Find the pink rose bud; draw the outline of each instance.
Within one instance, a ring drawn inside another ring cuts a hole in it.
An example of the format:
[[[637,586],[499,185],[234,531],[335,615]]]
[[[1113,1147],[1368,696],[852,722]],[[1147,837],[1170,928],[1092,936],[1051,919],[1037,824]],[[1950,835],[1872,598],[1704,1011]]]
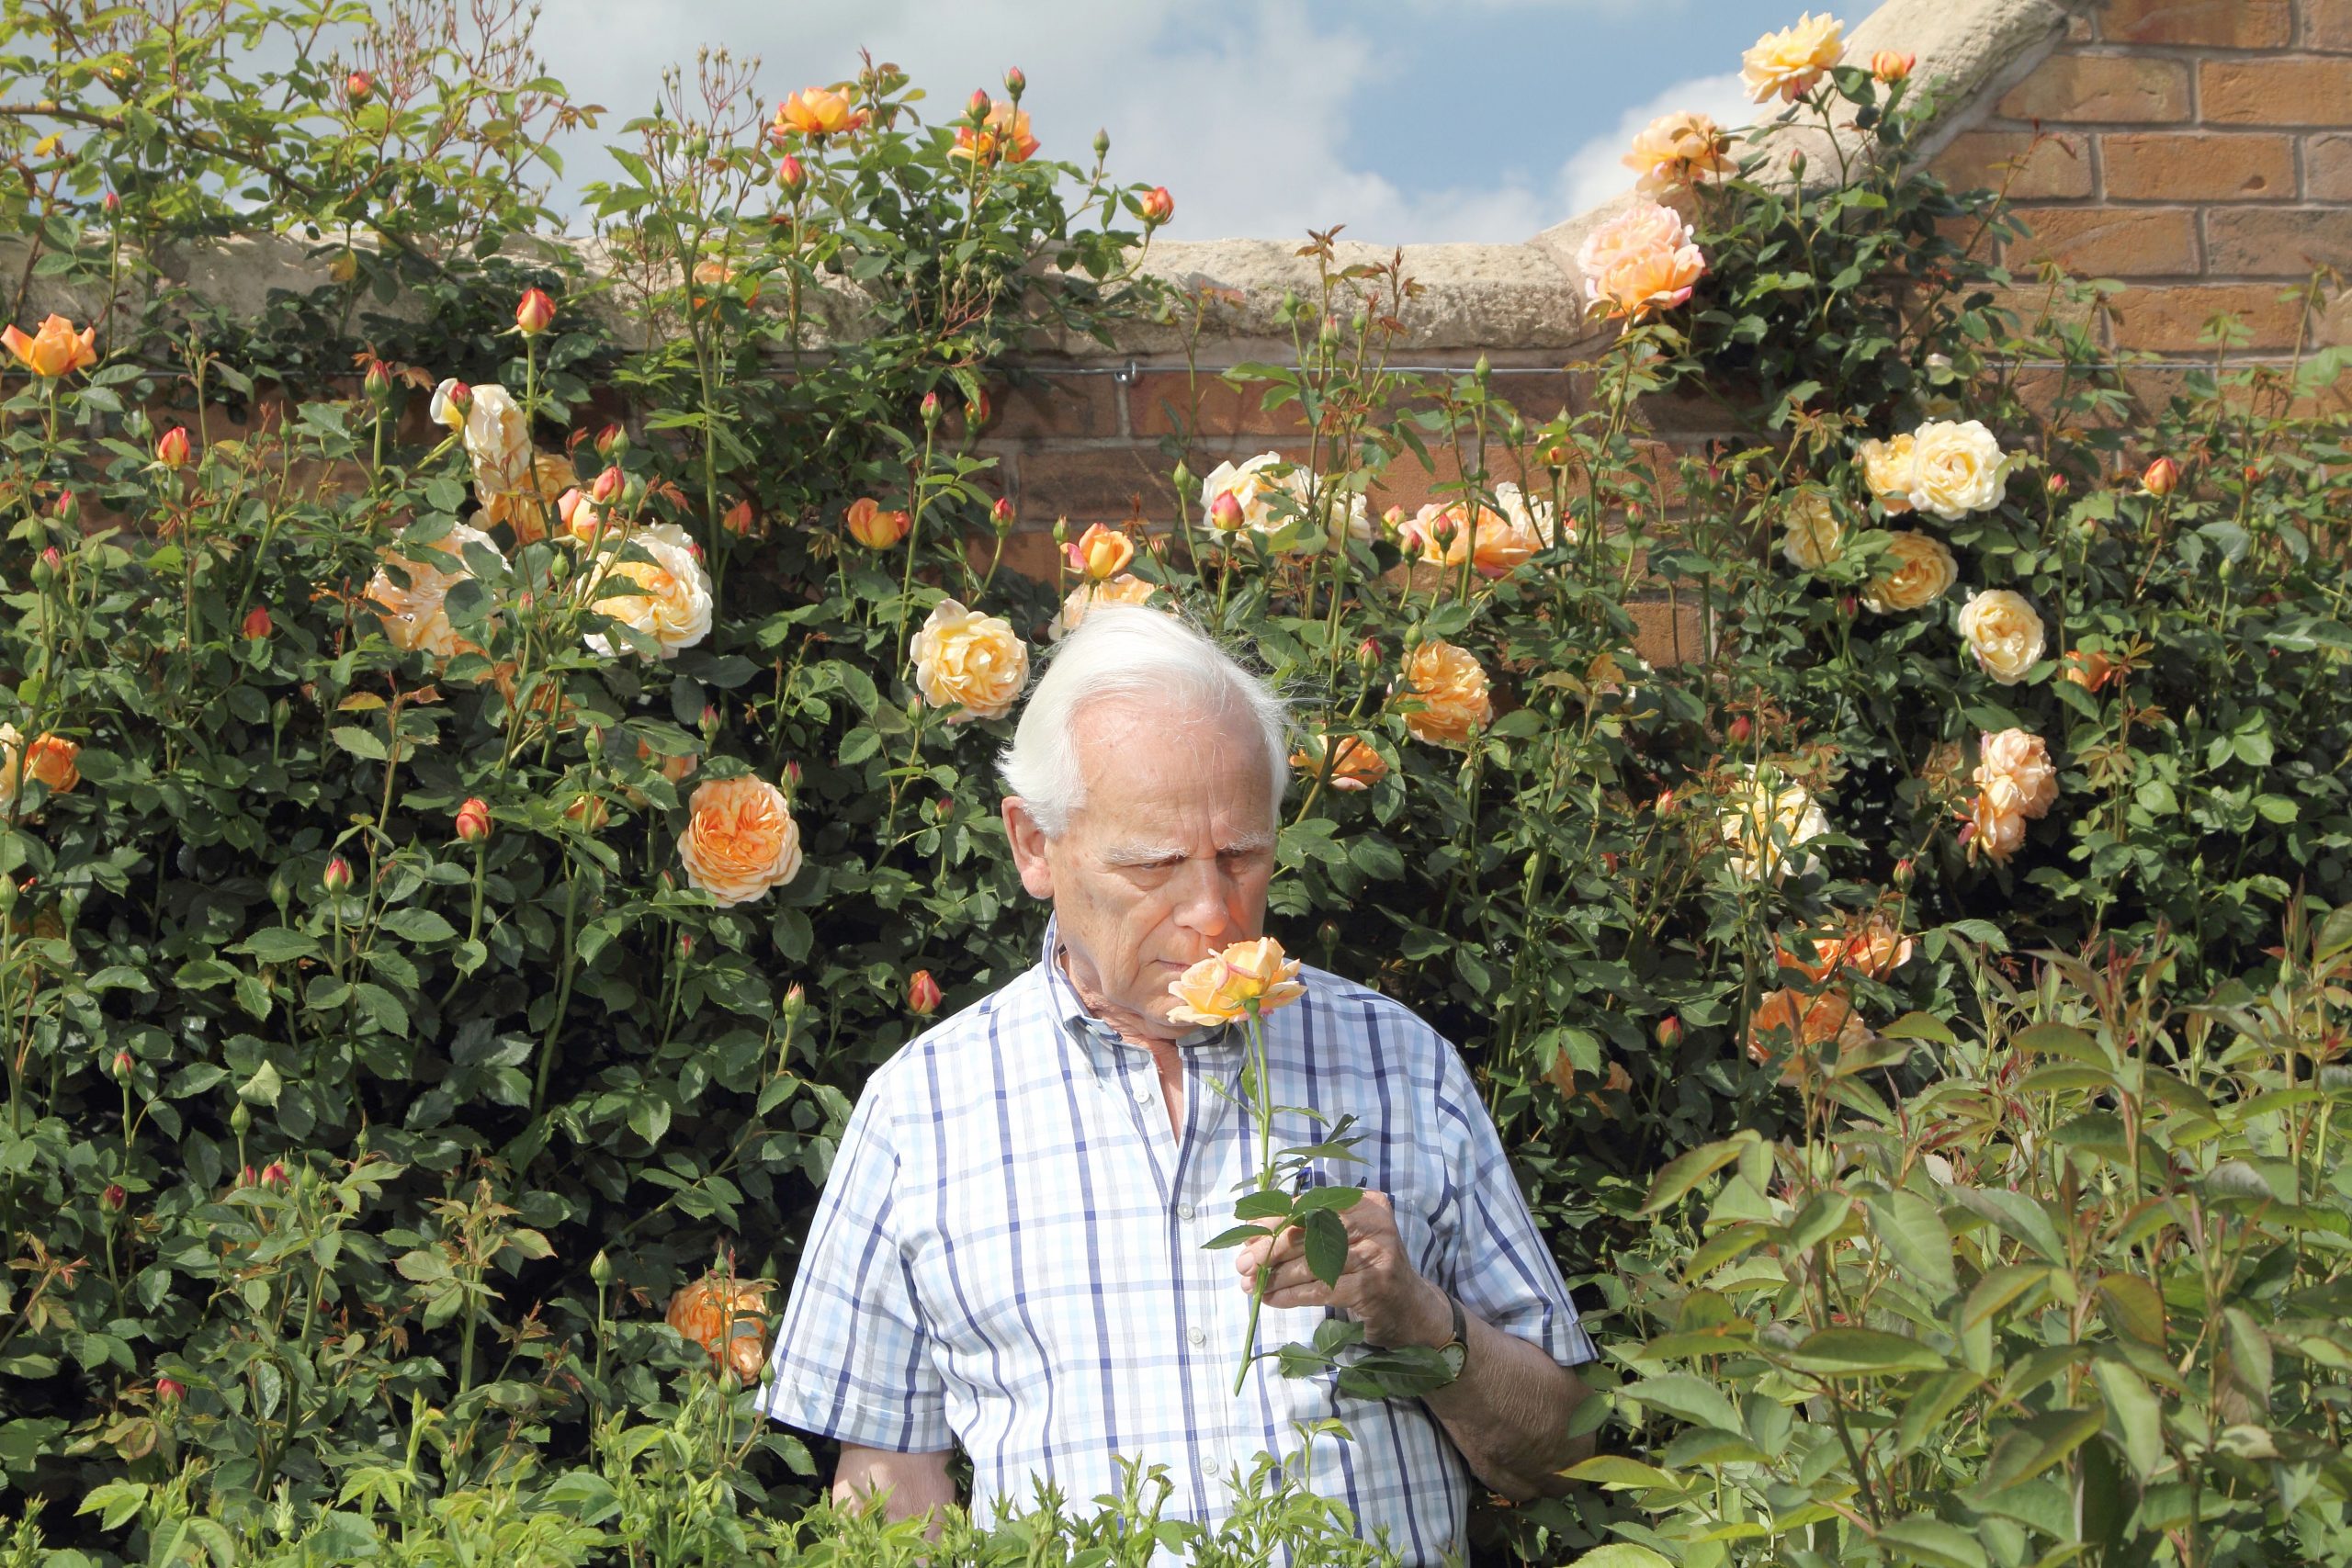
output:
[[[1367,636],[1359,642],[1355,656],[1360,667],[1369,669],[1380,664],[1382,652],[1377,637]]]
[[[1165,186],[1155,187],[1139,199],[1138,204],[1142,218],[1147,224],[1155,227],[1165,224],[1172,219],[1173,206],[1172,196]]]
[[[617,423],[607,423],[594,435],[593,445],[598,455],[609,460],[613,457],[615,448],[624,438],[623,429]]]
[[[379,359],[370,362],[363,377],[363,391],[371,398],[380,398],[390,391],[392,383],[390,369],[386,363]]]
[[[2053,472],[2045,479],[2045,487],[2048,493],[2054,498],[2063,498],[2070,491],[2070,482],[2064,473]]]
[[[701,727],[707,736],[717,729],[720,723],[720,716],[715,705],[707,703],[703,708],[700,720]]]
[[[920,415],[926,428],[935,426],[941,415],[941,404],[936,391],[926,392],[920,404]]]
[[[289,1184],[289,1175],[281,1162],[272,1160],[261,1171],[258,1179],[260,1185],[283,1189]]]
[[[1654,803],[1657,814],[1662,818],[1671,814],[1674,805],[1674,793],[1671,789],[1660,790]]]
[[[43,549],[39,558],[40,564],[52,577],[62,570],[62,556],[55,546],[50,546]]]
[[[322,874],[322,886],[330,894],[339,895],[349,888],[353,880],[353,872],[347,861],[339,854],[329,859]]]
[[[2146,494],[2161,498],[2171,494],[2177,487],[2180,478],[2180,468],[2177,462],[2168,457],[2159,457],[2148,465],[2142,477],[2142,488]],[[2250,466],[2246,474],[2249,481],[2257,476]]]
[[[695,938],[692,932],[681,931],[678,936],[676,946],[678,959],[684,961],[691,958],[695,946]]]
[[[808,185],[808,176],[806,168],[796,156],[786,154],[778,163],[776,173],[777,185],[789,197],[797,197]]]
[[[127,1192],[119,1183],[110,1183],[103,1190],[100,1196],[101,1207],[110,1213],[120,1213],[127,1203]]]
[[[1212,525],[1220,531],[1230,532],[1237,531],[1243,526],[1244,517],[1242,508],[1237,498],[1229,492],[1220,492],[1209,508],[1209,515]]]
[[[783,770],[783,782],[788,793],[797,793],[804,778],[802,765],[796,761],[786,762]]]
[[[910,979],[908,993],[908,1007],[919,1016],[928,1017],[935,1011],[944,999],[944,993],[928,970],[917,970]]]
[[[1839,596],[1837,602],[1838,612],[1842,617],[1849,620],[1855,617],[1859,611],[1859,600],[1855,594],[1846,593]]]
[[[1893,879],[1896,888],[1907,890],[1914,883],[1916,876],[1916,866],[1912,858],[1906,856],[1898,860],[1894,867]]]
[[[627,476],[619,468],[606,468],[597,475],[590,489],[590,499],[597,504],[608,504],[621,492],[626,483]]]
[[[109,189],[105,194],[102,199],[103,209],[108,217],[113,217],[119,215],[121,204],[119,196],[116,191]]]
[[[992,107],[990,96],[985,89],[976,87],[967,103],[967,117],[976,124],[985,121]]]
[[[158,440],[155,450],[156,462],[166,468],[175,470],[184,467],[190,458],[190,439],[185,426],[174,426]]]
[[[1003,78],[1004,85],[1010,96],[1017,101],[1025,90],[1025,74],[1017,67],[1008,68]]]
[[[81,511],[78,494],[69,488],[59,494],[54,510],[55,519],[61,525],[71,528],[78,525]]]
[[[525,291],[515,309],[514,317],[517,330],[527,338],[535,337],[545,332],[552,323],[556,312],[553,301],[543,290],[534,287]]]
[[[241,624],[242,635],[250,639],[266,639],[274,630],[272,619],[266,606],[256,605],[248,611]]]
[[[167,1404],[175,1404],[184,1400],[187,1392],[184,1384],[170,1377],[160,1377],[156,1380],[155,1390],[158,1400]]]
[[[1012,527],[1016,519],[1015,508],[1008,498],[999,496],[990,507],[990,518],[992,525],[1000,532],[1008,531]]]
[[[796,983],[788,987],[783,1001],[783,1010],[787,1020],[797,1020],[806,1010],[806,993],[804,985]]]
[[[246,1164],[242,1168],[236,1183],[240,1188],[254,1185],[256,1180],[256,1172],[252,1165]]]
[[[483,800],[476,795],[463,801],[456,815],[455,827],[457,837],[463,841],[471,844],[481,844],[491,836],[492,822],[489,807]]]
[[[127,1050],[117,1049],[110,1061],[110,1067],[113,1075],[119,1079],[126,1079],[131,1075],[134,1066],[133,1058]]]
[[[1662,1048],[1673,1049],[1682,1038],[1683,1029],[1679,1015],[1669,1014],[1660,1020],[1655,1028],[1654,1037]]]
[[[1745,745],[1754,734],[1753,721],[1747,715],[1738,715],[1732,719],[1727,728],[1727,733],[1730,739],[1736,745]]]
[[[1891,85],[1905,80],[1916,67],[1916,54],[1890,50],[1880,50],[1871,57],[1870,64],[1872,76],[1883,85]]]
[[[355,104],[366,101],[372,94],[373,86],[372,78],[369,73],[363,71],[354,71],[348,74],[345,82],[346,93],[351,102]]]

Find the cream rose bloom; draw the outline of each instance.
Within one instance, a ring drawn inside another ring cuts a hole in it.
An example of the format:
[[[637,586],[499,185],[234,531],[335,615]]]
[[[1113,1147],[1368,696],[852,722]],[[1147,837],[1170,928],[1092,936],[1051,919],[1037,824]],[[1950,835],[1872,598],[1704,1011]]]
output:
[[[2041,657],[2046,644],[2043,620],[2023,596],[2007,589],[1973,592],[1959,614],[1958,627],[1982,669],[1996,681],[2005,685],[2018,683]]]
[[[700,784],[688,802],[689,821],[678,840],[678,852],[691,885],[709,894],[720,907],[729,907],[756,899],[797,876],[803,862],[799,830],[786,796],[776,786],[754,776],[742,776]]]
[[[1551,499],[1529,494],[1514,482],[1505,481],[1496,485],[1496,503],[1508,522],[1514,527],[1532,536],[1543,547],[1549,547],[1564,536],[1572,543],[1578,536],[1573,523],[1563,529]]]
[[[659,657],[667,660],[704,640],[710,629],[713,604],[712,585],[690,537],[675,524],[659,524],[641,526],[601,554],[591,581],[592,609],[655,640]],[[633,650],[628,645],[604,633],[589,633],[584,639],[589,649],[608,659]],[[623,583],[634,585],[634,592],[610,592]]]
[[[2019,728],[1982,733],[1979,763],[1972,777],[1980,791],[1992,795],[2003,784],[2014,790],[2014,811],[2030,819],[2043,817],[2058,798],[2057,773],[2043,739]]]
[[[471,388],[471,402],[462,432],[463,443],[471,461],[477,495],[485,499],[528,489],[532,479],[533,455],[527,421],[519,406],[502,385],[485,384]]]
[[[1939,540],[1915,531],[1902,531],[1890,534],[1887,551],[1861,594],[1861,603],[1877,615],[1917,610],[1935,601],[1951,588],[1957,580],[1957,563],[1951,550]]]
[[[2026,830],[2026,817],[2019,808],[2016,785],[2005,779],[1996,781],[1994,786],[1981,791],[1971,802],[1969,852],[1972,858],[1981,852],[1997,863],[2005,863],[2023,845]]]
[[[2005,457],[1994,435],[1979,422],[1930,421],[1913,432],[1913,470],[1908,498],[1913,505],[1947,522],[1958,521],[1973,512],[1987,510],[1999,502],[2006,477]]]
[[[1404,665],[1405,695],[1419,702],[1419,710],[1405,716],[1408,732],[1424,743],[1466,747],[1473,734],[1491,721],[1493,708],[1488,679],[1473,654],[1451,643],[1432,638],[1416,648]]]
[[[1707,269],[1706,258],[1694,242],[1692,229],[1678,212],[1653,201],[1637,200],[1628,211],[1597,228],[1579,247],[1576,261],[1583,278],[1588,304],[1611,317],[1637,321],[1686,301]]]
[[[1676,111],[1652,120],[1635,138],[1622,162],[1637,174],[1636,189],[1645,196],[1656,197],[1700,183],[1705,178],[1727,173],[1735,166],[1726,153],[1727,140],[1722,128],[1708,115],[1690,111]]]
[[[1734,851],[1725,863],[1736,876],[1747,880],[1775,876],[1792,866],[1801,874],[1811,874],[1819,862],[1810,853],[1792,863],[1789,856],[1796,847],[1828,831],[1826,815],[1806,789],[1769,769],[1760,772],[1743,765],[1744,775],[1726,794],[1719,823],[1723,840]]]
[[[1913,510],[1909,495],[1916,468],[1913,435],[1904,433],[1885,441],[1872,439],[1860,442],[1858,452],[1866,484],[1882,508],[1891,516]]]
[[[1102,582],[1082,581],[1069,592],[1048,632],[1048,640],[1057,642],[1080,625],[1091,609],[1107,604],[1145,605],[1157,590],[1154,584],[1129,574],[1121,574]]]
[[[377,608],[388,637],[403,651],[424,650],[445,661],[460,651],[481,651],[457,633],[447,616],[445,603],[448,590],[473,574],[464,566],[464,547],[477,544],[504,560],[488,533],[460,523],[425,548],[453,562],[447,569],[403,553],[397,536],[365,589],[365,597]]]
[[[1807,571],[1817,571],[1840,556],[1842,549],[1842,526],[1827,497],[1816,490],[1796,491],[1790,499],[1783,518],[1782,553],[1792,565]]]
[[[910,653],[916,668],[917,683],[925,701],[933,707],[953,709],[948,723],[998,718],[1009,712],[1024,686],[1028,673],[1028,650],[1004,618],[978,614],[951,598],[940,601],[910,642]]]
[[[1321,544],[1308,524],[1319,513],[1328,518],[1325,535],[1333,545],[1348,538],[1368,542],[1377,536],[1363,494],[1342,491],[1329,479],[1319,480],[1276,452],[1265,452],[1238,464],[1223,462],[1203,480],[1202,507],[1213,538],[1224,532],[1214,515],[1218,498],[1230,494],[1238,509],[1239,527],[1265,536],[1294,526],[1301,531],[1295,548],[1311,551]],[[1284,511],[1276,500],[1286,497],[1290,510]]]
[[[1789,103],[1805,96],[1823,75],[1843,59],[1842,22],[1826,13],[1817,17],[1806,11],[1792,27],[1764,35],[1743,54],[1741,73],[1752,102],[1761,103],[1776,96]]]

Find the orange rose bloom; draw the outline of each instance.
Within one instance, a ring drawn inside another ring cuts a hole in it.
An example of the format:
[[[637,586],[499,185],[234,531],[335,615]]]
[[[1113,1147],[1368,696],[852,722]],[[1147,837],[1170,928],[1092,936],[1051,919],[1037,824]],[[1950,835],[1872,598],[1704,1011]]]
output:
[[[26,746],[15,726],[0,722],[0,808],[14,803],[25,779],[38,780],[55,795],[72,791],[81,780],[76,763],[79,743],[59,735],[44,733]]]
[[[1407,660],[1404,671],[1408,695],[1419,701],[1419,710],[1406,715],[1407,731],[1416,739],[1430,744],[1466,746],[1474,733],[1490,721],[1493,713],[1488,679],[1471,653],[1445,641],[1433,639],[1419,645]]]
[[[1336,760],[1330,763],[1329,783],[1332,789],[1351,792],[1366,790],[1385,777],[1389,768],[1385,759],[1359,736],[1344,734],[1334,737],[1317,734],[1306,736],[1290,760],[1292,766],[1309,778],[1323,777],[1329,749],[1336,749]]]
[[[1425,504],[1400,532],[1400,540],[1428,563],[1458,567],[1467,558],[1481,576],[1498,579],[1532,558],[1546,543],[1531,517],[1525,521],[1481,505],[1476,507],[1458,502]]]
[[[1883,979],[1909,960],[1915,948],[1912,938],[1904,935],[1881,916],[1872,915],[1857,929],[1842,936],[1814,936],[1809,942],[1810,956],[1803,956],[1783,946],[1777,949],[1781,965],[1804,973],[1815,984],[1823,983],[1842,969],[1855,971],[1874,979]]]
[[[993,100],[989,112],[978,129],[967,123],[959,126],[951,155],[986,164],[1001,159],[1016,163],[1024,162],[1038,151],[1041,143],[1031,134],[1029,116],[1008,100]]]
[[[1205,1025],[1224,1024],[1273,1010],[1305,995],[1306,987],[1295,979],[1301,964],[1287,958],[1278,940],[1265,937],[1227,946],[1222,953],[1194,964],[1169,986],[1179,1005],[1170,1010],[1170,1021]]]
[[[1980,852],[1996,863],[2005,863],[2023,845],[2026,830],[2026,814],[2021,808],[2021,798],[2014,783],[2001,777],[1975,795],[1970,804],[1968,827],[1964,831],[1971,861]]]
[[[2068,650],[2062,658],[2057,677],[2095,694],[2120,672],[2120,667],[2105,653],[2078,648]]]
[[[1103,582],[1124,572],[1135,554],[1133,542],[1124,532],[1097,524],[1090,525],[1079,540],[1066,547],[1071,568],[1091,581]]]
[[[904,538],[911,527],[911,518],[906,511],[885,511],[878,501],[861,497],[850,505],[845,514],[845,527],[854,540],[865,547],[877,551],[893,547]]]
[[[777,137],[793,130],[813,138],[860,129],[866,121],[866,113],[852,109],[850,94],[842,89],[810,86],[788,96],[779,107],[770,131]]]
[[[1843,1053],[1867,1043],[1871,1035],[1844,995],[1832,991],[1813,995],[1782,987],[1765,996],[1750,1016],[1747,1046],[1750,1058],[1759,1064],[1769,1063],[1779,1049],[1791,1052],[1791,1067],[1808,1062],[1816,1048],[1833,1041]]]
[[[1731,172],[1736,166],[1726,153],[1727,137],[1711,116],[1690,111],[1678,111],[1655,119],[1638,134],[1622,162],[1638,175],[1636,189],[1650,197],[1701,182],[1707,177]]]
[[[505,525],[510,528],[517,544],[528,544],[548,536],[550,514],[567,493],[577,490],[578,477],[571,460],[564,455],[541,452],[534,455],[525,487],[514,491],[488,493],[482,497],[481,522],[489,525]]]
[[[773,1288],[770,1281],[740,1279],[711,1273],[676,1292],[664,1316],[669,1325],[710,1355],[714,1369],[729,1371],[745,1382],[755,1382],[766,1365],[766,1293]]]
[[[0,330],[0,346],[5,346],[27,369],[42,378],[56,378],[96,364],[95,326],[85,327],[77,334],[68,318],[51,313],[30,336],[11,324]]]
[[[756,777],[742,776],[702,784],[690,798],[688,824],[678,839],[679,854],[692,886],[710,894],[721,908],[754,900],[794,878],[802,865],[800,834],[786,796],[776,786]]]
[[[1106,581],[1083,581],[1070,591],[1049,633],[1049,640],[1057,641],[1081,624],[1091,608],[1107,604],[1146,605],[1157,590],[1156,585],[1131,575],[1118,575]]]

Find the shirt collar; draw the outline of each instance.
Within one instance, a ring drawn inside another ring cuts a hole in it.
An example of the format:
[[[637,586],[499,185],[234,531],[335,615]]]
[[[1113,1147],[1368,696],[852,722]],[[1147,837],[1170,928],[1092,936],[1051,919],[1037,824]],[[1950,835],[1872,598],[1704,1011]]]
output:
[[[1088,1010],[1060,961],[1060,942],[1056,919],[1049,918],[1041,947],[1040,959],[1056,1021],[1082,1045],[1098,1077],[1118,1060],[1119,1052],[1136,1049],[1120,1038],[1114,1028]],[[1242,1043],[1238,1032],[1229,1025],[1198,1028],[1172,1042],[1182,1049],[1215,1051],[1238,1048]]]

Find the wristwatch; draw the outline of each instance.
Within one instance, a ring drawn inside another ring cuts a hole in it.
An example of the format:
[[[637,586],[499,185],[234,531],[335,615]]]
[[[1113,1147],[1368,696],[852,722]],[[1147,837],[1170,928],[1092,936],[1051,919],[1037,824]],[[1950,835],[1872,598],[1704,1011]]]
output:
[[[1451,1336],[1449,1340],[1434,1348],[1452,1370],[1448,1382],[1458,1381],[1466,1369],[1467,1343],[1465,1312],[1459,1300],[1447,1292],[1447,1297],[1451,1313]]]

